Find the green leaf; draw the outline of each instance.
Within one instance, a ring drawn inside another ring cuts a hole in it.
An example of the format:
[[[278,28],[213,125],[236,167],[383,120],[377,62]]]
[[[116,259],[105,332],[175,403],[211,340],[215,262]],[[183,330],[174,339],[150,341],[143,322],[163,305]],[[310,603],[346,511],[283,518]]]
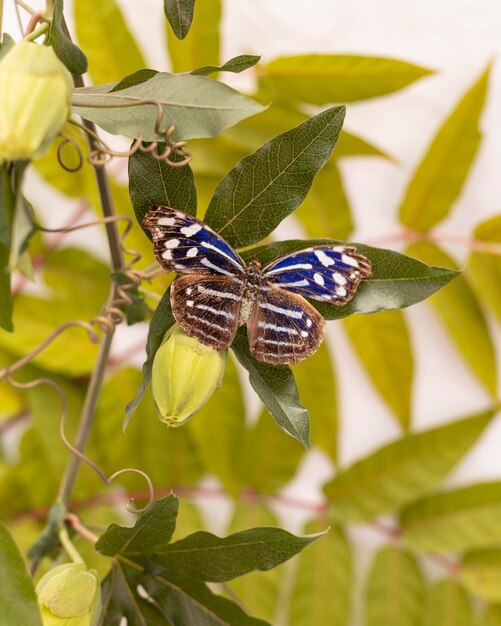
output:
[[[300,554],[291,597],[289,621],[290,626],[308,626],[312,625],[347,626],[350,622],[350,599],[353,582],[352,575],[352,561],[350,545],[342,529],[334,526],[322,539]],[[325,528],[325,524],[315,521],[308,524],[305,529],[306,533],[317,532]],[[331,595],[335,589],[335,598]]]
[[[156,159],[149,154],[138,151],[131,156],[128,163],[129,181],[129,192],[137,221],[141,225],[144,217],[151,205],[155,204],[166,205],[196,216],[197,199],[193,173],[189,165],[174,167]],[[165,144],[160,143],[157,149],[157,155],[165,149]],[[149,232],[145,230],[146,234],[151,238]]]
[[[232,358],[227,358],[224,376],[221,388],[196,415],[187,426],[196,447],[199,456],[207,471],[217,476],[230,494],[236,496],[240,488],[237,469],[241,461],[242,453],[242,445],[245,432],[245,408],[238,373]]]
[[[282,430],[298,440],[307,448],[309,447],[309,425],[308,414],[305,408],[301,405],[292,371],[288,366],[273,366],[258,361],[251,355],[245,331],[239,330],[233,343],[232,348],[239,362],[248,372],[251,385],[263,402],[268,410]]]
[[[170,495],[165,498],[153,502],[140,516],[133,527],[126,527],[115,524],[110,525],[96,543],[96,549],[101,553],[108,556],[122,555],[127,556],[139,555],[144,556],[150,556],[155,553],[166,549],[170,541],[176,526],[176,521],[179,505],[178,498],[174,495]]]
[[[478,296],[497,316],[501,321],[501,260],[499,254],[490,254],[472,251],[468,261],[467,271],[470,281]],[[496,244],[501,244],[501,216],[496,216],[478,225],[474,231],[473,236],[475,239]]]
[[[29,241],[38,229],[35,219],[34,210],[32,206],[20,191],[17,193],[16,204],[12,228],[12,238],[9,263],[11,269],[17,269],[21,271],[25,271],[23,267],[23,260],[28,259],[29,276],[32,277],[32,273],[31,262],[27,254]]]
[[[299,462],[303,456],[304,450],[295,439],[284,437],[282,433],[271,420],[268,411],[263,409],[255,425],[247,430],[245,439],[240,454],[240,459],[237,469],[241,485],[250,487],[258,493],[274,494],[290,480],[296,473]]]
[[[189,31],[192,23],[195,5],[195,0],[164,0],[164,10],[167,18],[177,38],[181,40],[185,38]]]
[[[496,358],[488,326],[483,312],[465,276],[461,276],[445,289],[432,297],[430,302],[434,307],[442,320],[456,346],[477,378],[492,396],[496,397],[497,387]],[[444,251],[434,244],[426,242],[421,242],[412,245],[408,250],[410,254],[428,263],[455,268],[455,263]]]
[[[3,33],[2,36],[2,40],[0,44],[0,59],[4,57],[7,52],[14,46],[16,42],[15,41],[8,33]]]
[[[251,118],[242,121],[237,125],[227,130],[222,138],[232,144],[240,146],[248,152],[253,151],[280,133],[288,131],[309,119],[308,115],[298,110],[288,103],[273,101],[266,109]],[[343,129],[340,134],[336,148],[331,158],[336,159],[353,156],[376,156],[389,158],[386,154],[363,139]],[[261,102],[268,103],[269,98],[263,98]]]
[[[165,292],[153,315],[149,325],[147,343],[146,348],[147,358],[142,367],[143,380],[137,389],[135,398],[128,403],[125,409],[125,414],[124,429],[126,429],[132,416],[139,404],[151,382],[151,375],[154,357],[161,344],[166,332],[175,322],[172,312],[170,301],[170,290]]]
[[[411,397],[414,365],[409,333],[403,313],[397,309],[373,315],[363,316],[352,316],[344,320],[345,328],[356,351],[375,387],[392,410],[405,431],[409,430],[411,418]]]
[[[281,587],[284,581],[284,566],[280,566],[271,570],[251,572],[244,577],[239,577],[227,583],[228,587],[236,594],[243,605],[255,616],[268,621],[274,624]],[[229,528],[230,532],[236,532],[250,527],[261,526],[279,526],[276,518],[271,511],[258,504],[237,502]],[[314,543],[306,553],[310,552],[318,544]],[[227,595],[230,599],[233,595]]]
[[[11,232],[15,200],[11,187],[7,166],[4,164],[0,166],[0,327],[7,331],[12,332],[14,328],[12,321],[12,316],[13,306],[10,283],[9,261],[11,241]]]
[[[165,139],[155,132],[158,108],[150,103],[134,106],[143,99],[156,101],[162,106],[163,116],[160,125],[163,129],[173,124],[177,127],[171,136],[174,140],[216,136],[226,128],[249,116],[263,110],[262,106],[224,84],[206,77],[187,74],[175,75],[159,72],[150,79],[135,86],[113,92],[114,83],[75,89],[72,102],[74,113],[97,124],[108,132],[136,138],[140,136],[145,142]]]
[[[200,511],[198,507],[187,499],[184,499],[181,504],[178,514],[176,528],[172,538],[174,542],[201,529],[204,525],[203,519]]]
[[[206,75],[217,72],[224,71],[235,73],[240,73],[252,67],[258,63],[261,57],[253,55],[240,55],[229,60],[221,66],[205,66],[191,71],[190,73],[196,75]]]
[[[269,235],[284,218],[295,210],[306,196],[317,173],[329,158],[334,148],[341,129],[345,113],[345,107],[333,107],[309,119],[297,127],[274,138],[236,165],[223,179],[217,188],[205,216],[205,221],[225,238],[231,244],[237,247],[244,247],[257,242]]]
[[[0,603],[1,609],[0,624],[7,626],[43,626],[36,600],[32,582],[19,551],[6,527],[0,523]]]
[[[201,626],[267,626],[266,622],[249,617],[234,603],[211,593],[203,583],[194,580],[180,579],[171,580],[161,576],[143,573],[135,567],[116,561],[109,576],[103,582],[103,604],[107,609],[100,619],[99,626],[117,626],[123,617],[127,618],[127,623],[136,626],[150,625],[171,626],[176,623],[181,624],[194,624]],[[141,585],[141,594],[137,591]]]
[[[478,439],[492,419],[494,412],[490,411],[417,434],[412,434],[383,447],[336,476],[325,488],[333,518],[342,521],[365,521],[385,512],[393,510],[421,495],[439,482],[463,457]]]
[[[127,76],[123,78],[111,89],[109,93],[120,91],[123,89],[135,86],[147,81],[148,80],[158,74],[158,71],[152,69],[145,68],[138,70]]]
[[[479,119],[483,108],[486,95],[490,65],[479,79],[463,97],[434,138],[410,183],[400,209],[400,220],[407,227],[420,231],[427,231],[445,218],[460,193],[478,149],[481,138],[479,127]]]
[[[421,499],[405,508],[401,513],[401,526],[405,542],[414,550],[421,552],[463,550],[486,547],[495,544],[499,541],[499,521],[501,513],[501,482],[491,482],[478,484],[455,490],[435,494]]]
[[[311,190],[294,215],[301,223],[305,230],[307,236],[312,238],[319,237],[334,237],[340,239],[347,239],[353,230],[353,225],[349,201],[346,195],[339,169],[332,157],[315,177]]]
[[[277,58],[260,68],[259,86],[273,97],[313,104],[327,104],[337,102],[351,102],[376,97],[394,92],[431,73],[431,71],[406,62],[387,58],[352,55],[321,54],[310,54]]]
[[[335,463],[337,459],[337,447],[338,413],[336,385],[333,368],[326,341],[313,355],[292,368],[302,403],[307,407],[310,418],[311,436],[311,442],[326,452]]]
[[[145,67],[145,62],[134,38],[129,31],[121,11],[115,0],[76,0],[74,4],[75,22],[76,31],[79,43],[86,52],[89,60],[89,71],[95,83],[111,82],[121,80],[123,76]]]
[[[418,564],[411,554],[394,546],[385,546],[377,552],[374,558],[367,583],[366,594],[366,626],[420,626],[424,593],[424,580]]]
[[[407,307],[425,299],[459,275],[459,272],[441,267],[430,267],[416,260],[394,251],[353,243],[357,250],[372,262],[372,276],[362,281],[353,299],[346,305],[338,307],[317,302],[311,302],[327,320],[340,319],[355,313],[369,313]],[[265,245],[245,251],[242,255],[246,262],[257,260],[263,265],[294,251],[317,245],[327,244],[338,245],[347,243],[329,239],[316,239],[312,240],[293,240]]]
[[[220,0],[199,0],[195,5],[194,17],[190,31],[187,37],[182,42],[172,36],[171,32],[167,31],[167,40],[173,73],[189,71],[207,64],[217,66],[220,60],[219,55],[220,39],[219,34],[221,11],[221,5]]]
[[[448,579],[440,582],[431,589],[428,594],[423,619],[422,626],[474,626],[474,619],[471,604],[464,590],[452,579]]]
[[[476,595],[485,600],[493,602],[501,602],[501,549],[497,548],[468,552],[463,558],[460,568],[460,577],[463,584],[467,589]]]
[[[241,531],[222,538],[204,531],[197,532],[166,547],[154,557],[154,562],[166,570],[170,576],[181,576],[209,582],[223,582],[256,570],[266,571],[271,569],[293,557],[318,538],[319,535],[304,537],[295,536],[280,528],[262,527]]]
[[[87,59],[83,52],[70,40],[63,26],[64,9],[63,4],[63,0],[55,0],[54,5],[54,9],[50,25],[47,39],[45,44],[52,46],[59,59],[63,62],[71,73],[78,74],[82,74],[86,72],[88,68],[88,64]]]

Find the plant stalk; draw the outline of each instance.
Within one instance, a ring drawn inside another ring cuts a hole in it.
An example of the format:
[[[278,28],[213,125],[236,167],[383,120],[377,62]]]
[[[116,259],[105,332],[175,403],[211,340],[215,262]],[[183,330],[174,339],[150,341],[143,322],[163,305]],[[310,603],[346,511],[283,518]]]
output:
[[[105,372],[114,333],[109,331],[104,337],[100,347],[96,363],[92,372],[80,418],[74,445],[80,452],[84,453],[90,433],[97,403],[103,383]],[[72,455],[69,460],[64,472],[60,485],[58,496],[58,500],[67,507],[70,501],[78,473],[81,461],[78,457]],[[113,217],[115,213],[108,177],[104,166],[94,166],[95,173],[102,213],[104,217]],[[123,266],[123,258],[118,228],[116,222],[106,223],[106,230],[111,259],[111,264],[114,271],[120,271]],[[76,88],[84,85],[81,75],[73,75],[73,81]],[[87,135],[87,141],[91,149],[95,149],[95,140],[91,135]],[[95,132],[95,124],[82,120],[85,126]],[[116,286],[112,285],[110,300],[114,299],[116,295]],[[69,39],[70,35],[63,17],[62,26]]]

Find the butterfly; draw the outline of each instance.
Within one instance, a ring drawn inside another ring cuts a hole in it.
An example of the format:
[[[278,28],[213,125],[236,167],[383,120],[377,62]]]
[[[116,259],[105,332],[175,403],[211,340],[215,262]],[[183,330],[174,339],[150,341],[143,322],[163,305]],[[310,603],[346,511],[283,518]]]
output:
[[[170,298],[174,317],[186,333],[218,351],[226,349],[232,344],[239,326],[246,324],[250,351],[258,361],[276,365],[297,363],[314,353],[322,342],[325,332],[325,319],[305,298],[342,306],[353,297],[361,280],[371,275],[371,266],[369,260],[357,252],[354,247],[341,245],[319,245],[294,252],[271,262],[263,267],[256,260],[246,264],[237,252],[219,235],[203,222],[188,214],[168,206],[152,205],[141,224],[151,232],[156,257],[162,268],[183,275],[172,281]]]

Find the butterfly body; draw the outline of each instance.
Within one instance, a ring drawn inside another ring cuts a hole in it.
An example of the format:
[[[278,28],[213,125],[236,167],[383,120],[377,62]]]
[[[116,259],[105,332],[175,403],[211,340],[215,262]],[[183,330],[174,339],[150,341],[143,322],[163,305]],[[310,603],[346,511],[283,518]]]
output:
[[[276,260],[263,267],[256,260],[246,265],[236,251],[207,225],[192,216],[166,206],[152,206],[142,223],[152,234],[157,259],[164,269],[184,274],[173,281],[171,288],[171,301],[174,317],[187,334],[218,350],[226,349],[231,345],[239,326],[246,324],[250,350],[258,360],[273,364],[295,363],[311,355],[320,345],[325,333],[325,319],[304,297],[339,305],[344,304],[352,298],[361,279],[370,275],[370,262],[350,246],[319,246],[298,251]]]

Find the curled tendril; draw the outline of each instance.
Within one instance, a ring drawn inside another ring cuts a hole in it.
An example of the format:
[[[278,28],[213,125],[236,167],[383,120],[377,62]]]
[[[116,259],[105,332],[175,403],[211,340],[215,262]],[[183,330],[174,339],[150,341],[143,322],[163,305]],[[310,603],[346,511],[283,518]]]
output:
[[[63,140],[59,145],[57,151],[57,158],[60,165],[66,172],[74,173],[78,171],[82,168],[84,161],[84,157],[81,149],[76,140],[68,135],[64,133],[59,133]],[[77,165],[72,167],[65,164],[63,157],[63,153],[64,149],[68,144],[72,146],[76,152],[78,157]]]
[[[114,157],[124,157],[128,158],[139,151],[146,154],[150,154],[155,160],[165,163],[173,167],[183,167],[191,161],[193,155],[183,149],[186,145],[186,141],[172,141],[172,135],[175,129],[175,125],[171,125],[165,128],[161,127],[164,113],[161,103],[156,100],[145,100],[137,102],[122,103],[113,106],[120,107],[127,106],[152,105],[157,108],[157,112],[155,124],[155,135],[162,137],[162,140],[145,143],[142,134],[136,138],[128,151],[117,151],[110,148],[103,140],[98,133],[74,119],[69,119],[70,123],[76,126],[93,138],[96,148],[92,149],[86,160],[95,167],[101,167],[105,165]],[[77,172],[83,165],[83,157],[82,152],[76,141],[61,132],[63,139],[58,148],[57,155],[60,164],[66,171]],[[74,167],[68,167],[64,162],[62,155],[63,148],[70,143],[77,152],[79,159],[78,165]],[[158,149],[161,143],[165,144],[159,153]]]
[[[59,423],[59,430],[61,439],[66,448],[75,456],[92,468],[102,480],[104,484],[109,485],[117,477],[125,473],[132,472],[141,475],[147,481],[149,495],[148,502],[145,507],[138,509],[131,506],[135,498],[130,499],[126,507],[129,512],[137,513],[141,513],[149,507],[154,499],[154,487],[151,479],[146,472],[135,468],[126,468],[119,470],[108,477],[106,475],[99,466],[71,443],[66,436],[65,431],[65,422],[67,414],[68,404],[66,395],[64,391],[56,382],[49,378],[45,377],[41,377],[28,382],[18,382],[8,375],[7,380],[11,385],[19,389],[31,389],[40,385],[46,384],[53,388],[58,395],[61,401],[61,411]]]
[[[77,320],[68,321],[57,328],[37,346],[26,355],[11,365],[0,370],[0,381],[6,378],[30,362],[44,350],[66,330],[73,327],[79,327],[87,331],[89,340],[93,343],[99,343],[101,338],[96,328],[107,334],[111,334],[119,324],[123,322],[125,317],[124,307],[130,305],[133,301],[128,292],[136,289],[140,286],[143,279],[148,280],[158,273],[146,274],[132,268],[141,259],[141,255],[138,251],[124,247],[124,242],[133,224],[132,219],[127,216],[111,216],[79,225],[53,229],[38,227],[42,232],[55,233],[67,233],[94,226],[121,221],[126,222],[126,226],[119,240],[122,252],[132,258],[122,266],[121,273],[127,280],[126,284],[119,284],[115,282],[111,298],[100,315],[96,316],[89,321]]]

